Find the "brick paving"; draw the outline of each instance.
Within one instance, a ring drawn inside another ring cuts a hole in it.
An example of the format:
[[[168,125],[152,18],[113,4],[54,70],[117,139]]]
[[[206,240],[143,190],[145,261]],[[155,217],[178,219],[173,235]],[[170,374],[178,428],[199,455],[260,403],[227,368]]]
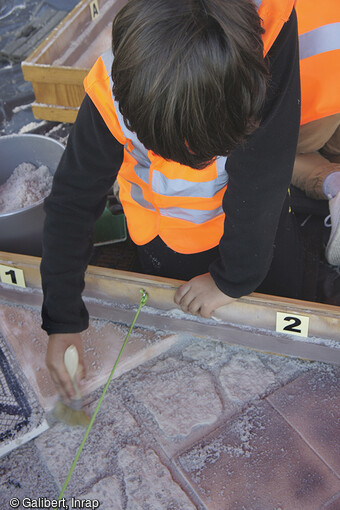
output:
[[[129,345],[124,368],[112,382],[81,455],[65,495],[72,509],[72,497],[86,501],[99,500],[101,510],[340,510],[340,368],[329,365],[265,354],[223,343],[194,338],[187,334],[172,336],[164,332],[137,327]],[[0,459],[0,509],[8,510],[11,497],[57,499],[85,430],[56,422],[49,430]],[[0,321],[2,333],[10,344],[44,408],[48,410],[56,396],[47,372],[42,376],[46,338],[41,330],[38,307],[19,307],[12,305],[0,305]],[[89,371],[85,400],[87,412],[93,412],[101,392],[102,379],[97,374],[102,371],[107,375],[127,329],[124,325],[95,320],[84,337],[85,353]]]

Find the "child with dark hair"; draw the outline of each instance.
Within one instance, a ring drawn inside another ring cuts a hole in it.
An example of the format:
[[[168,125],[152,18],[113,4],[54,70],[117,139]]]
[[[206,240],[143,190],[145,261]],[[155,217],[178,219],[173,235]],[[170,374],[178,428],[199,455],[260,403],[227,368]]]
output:
[[[93,225],[103,210],[107,194],[117,176],[120,198],[126,216],[130,236],[136,246],[143,272],[188,280],[176,291],[175,300],[184,311],[209,317],[215,309],[255,290],[283,296],[299,297],[302,276],[299,238],[287,199],[296,149],[300,115],[300,94],[297,26],[293,0],[139,0],[129,0],[113,22],[112,50],[100,57],[84,81],[86,94],[55,177],[52,191],[45,203],[46,215],[41,270],[44,296],[43,311],[43,327],[49,335],[47,364],[60,393],[66,397],[74,393],[63,364],[64,350],[74,343],[82,356],[80,332],[88,327],[88,313],[81,298],[85,272],[91,252]]]

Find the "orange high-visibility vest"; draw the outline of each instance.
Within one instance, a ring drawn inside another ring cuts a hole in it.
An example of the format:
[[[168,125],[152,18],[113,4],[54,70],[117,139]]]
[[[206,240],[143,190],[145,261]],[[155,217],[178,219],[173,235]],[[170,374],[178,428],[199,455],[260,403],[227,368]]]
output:
[[[218,157],[214,163],[202,170],[196,170],[175,162],[169,162],[149,151],[141,144],[136,135],[127,128],[112,93],[111,69],[113,58],[111,50],[100,57],[84,80],[85,90],[97,108],[114,137],[124,146],[124,159],[118,174],[119,194],[127,220],[128,227],[131,238],[138,245],[146,244],[158,235],[172,250],[186,254],[204,251],[218,245],[224,229],[224,213],[222,207],[222,201],[227,185],[228,177],[225,167],[227,157]],[[295,0],[255,0],[265,31],[263,36],[264,52],[267,53],[280,32],[283,24],[289,19]]]
[[[296,0],[295,5],[298,21],[300,60],[301,92],[301,125],[325,117],[340,113],[340,0],[325,0],[321,2],[314,0]]]

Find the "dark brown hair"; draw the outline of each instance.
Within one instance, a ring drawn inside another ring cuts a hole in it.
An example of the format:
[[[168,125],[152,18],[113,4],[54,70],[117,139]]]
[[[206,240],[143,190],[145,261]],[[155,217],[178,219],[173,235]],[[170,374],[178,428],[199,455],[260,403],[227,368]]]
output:
[[[165,158],[196,168],[202,168],[217,156],[226,156],[246,138],[258,125],[260,112],[266,93],[267,69],[263,56],[262,29],[260,19],[252,0],[129,0],[117,15],[113,23],[112,44],[114,59],[112,69],[113,91],[127,126],[135,132],[146,148]]]

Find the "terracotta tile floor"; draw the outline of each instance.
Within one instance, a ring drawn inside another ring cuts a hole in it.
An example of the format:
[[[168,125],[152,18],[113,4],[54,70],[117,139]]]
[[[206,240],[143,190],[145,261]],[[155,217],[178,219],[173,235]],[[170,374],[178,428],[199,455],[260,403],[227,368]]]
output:
[[[135,330],[118,374],[112,382],[70,481],[65,495],[72,509],[72,497],[82,499],[89,505],[90,500],[98,500],[102,510],[340,510],[340,369],[332,366],[265,354],[238,347],[183,335],[173,336],[139,327]],[[70,427],[58,422],[43,434],[0,459],[0,509],[8,510],[11,497],[57,499],[85,430]],[[27,378],[45,409],[50,409],[56,395],[44,365],[46,338],[40,327],[38,307],[20,307],[4,303],[0,308],[0,330],[12,348]],[[89,412],[93,412],[101,392],[99,386],[107,375],[126,332],[127,326],[96,320],[84,338],[84,343],[89,379],[85,401]]]
[[[281,415],[297,432],[300,436],[331,469],[340,478],[340,370],[335,371],[313,371],[303,376],[269,396],[268,400]],[[298,408],[296,402],[300,403]]]
[[[178,456],[179,464],[209,509],[219,510],[223,508],[232,509],[265,509],[278,508],[306,510],[317,510],[338,491],[340,480],[296,432],[267,402],[263,401],[258,405],[250,407],[234,419]]]

